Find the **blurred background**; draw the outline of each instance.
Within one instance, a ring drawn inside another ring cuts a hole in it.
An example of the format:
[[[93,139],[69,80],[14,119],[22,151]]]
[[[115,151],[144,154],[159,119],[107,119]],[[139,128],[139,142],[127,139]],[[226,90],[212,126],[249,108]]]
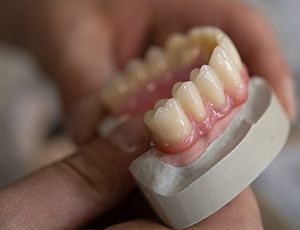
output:
[[[0,186],[3,186],[23,176],[40,167],[70,154],[75,147],[62,129],[62,112],[58,100],[58,94],[52,82],[43,76],[34,60],[26,53],[4,44],[0,44],[0,147]],[[298,120],[293,126],[290,137],[286,146],[280,155],[266,171],[255,181],[254,186],[262,211],[265,228],[274,230],[278,229],[295,230],[300,228],[300,153],[300,141],[300,125]],[[300,87],[300,72],[298,44],[300,40],[299,19],[300,0],[260,0],[243,0],[265,12],[274,27],[286,56],[297,79],[296,84]],[[300,99],[299,91],[297,98]]]

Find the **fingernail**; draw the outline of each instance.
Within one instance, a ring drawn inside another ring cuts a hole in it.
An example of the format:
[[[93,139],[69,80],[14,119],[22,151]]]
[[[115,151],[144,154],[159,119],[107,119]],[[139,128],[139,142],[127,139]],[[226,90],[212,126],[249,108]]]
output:
[[[83,98],[73,103],[67,113],[67,128],[70,133],[76,142],[83,143],[91,138],[95,134],[96,128],[101,116],[100,99],[96,96],[88,96],[90,97]]]
[[[121,125],[109,136],[107,138],[110,142],[122,151],[129,154],[134,153],[139,153],[141,154],[149,148],[150,142],[149,133],[145,126],[143,121],[143,117],[140,115],[132,118],[128,120],[128,121]]]

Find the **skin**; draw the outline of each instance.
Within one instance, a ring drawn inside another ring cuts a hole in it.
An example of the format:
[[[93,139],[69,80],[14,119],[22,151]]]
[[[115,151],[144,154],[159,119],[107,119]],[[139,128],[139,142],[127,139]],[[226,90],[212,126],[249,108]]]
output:
[[[106,140],[95,136],[95,128],[101,118],[101,105],[98,98],[99,89],[115,67],[122,67],[129,58],[141,54],[149,44],[161,44],[170,33],[184,31],[192,26],[208,24],[220,27],[232,38],[251,73],[263,76],[270,82],[291,120],[295,117],[294,85],[292,76],[279,48],[272,31],[265,19],[260,13],[236,1],[220,0],[185,1],[175,0],[160,1],[156,0],[101,1],[91,0],[25,0],[21,2],[16,0],[1,0],[0,15],[0,38],[27,50],[35,56],[42,67],[57,82],[65,110],[67,124],[70,132],[79,145],[78,151],[68,158],[44,168],[21,180],[0,190],[0,226],[4,229],[78,229],[96,217],[100,217],[97,223],[111,230],[118,229],[167,229],[151,215],[141,215],[141,210],[148,210],[142,200],[138,206],[134,206],[138,200],[138,196],[131,195],[134,187],[134,183],[127,169],[131,161],[148,148],[149,138],[140,117],[134,118],[119,128]],[[189,229],[262,229],[259,210],[251,189],[247,188],[243,192],[215,214]],[[124,219],[124,215],[129,213],[135,207],[130,219]],[[113,208],[113,214],[108,217],[104,214]]]

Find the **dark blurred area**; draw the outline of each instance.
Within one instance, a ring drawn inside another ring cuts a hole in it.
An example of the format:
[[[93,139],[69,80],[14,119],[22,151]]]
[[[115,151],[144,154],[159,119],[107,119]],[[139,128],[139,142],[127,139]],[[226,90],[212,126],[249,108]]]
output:
[[[0,186],[3,186],[31,172],[36,169],[66,156],[74,150],[74,145],[63,129],[63,123],[61,107],[58,100],[58,93],[53,84],[40,70],[35,62],[31,57],[19,50],[0,43],[0,144],[1,148],[0,155]],[[254,186],[261,208],[266,229],[300,229],[300,223],[300,141],[300,125],[297,120],[293,125],[289,141],[281,154],[275,161],[255,182]],[[277,33],[284,52],[296,77],[297,86],[300,86],[300,54],[298,50],[300,38],[299,19],[300,0],[266,0],[262,1],[254,0],[244,0],[263,10],[272,23]]]

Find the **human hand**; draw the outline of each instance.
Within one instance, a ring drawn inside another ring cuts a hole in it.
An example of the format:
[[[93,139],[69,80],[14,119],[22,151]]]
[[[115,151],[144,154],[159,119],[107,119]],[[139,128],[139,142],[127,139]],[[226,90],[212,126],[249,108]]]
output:
[[[141,54],[150,43],[161,44],[169,34],[178,31],[183,31],[192,26],[206,24],[217,26],[226,31],[236,44],[243,59],[251,73],[266,77],[277,93],[290,118],[294,117],[293,79],[283,58],[273,35],[267,23],[260,14],[238,2],[222,0],[184,1],[119,1],[113,0],[109,1],[75,0],[70,5],[70,1],[48,0],[42,1],[27,0],[33,3],[27,5],[32,16],[28,21],[26,29],[28,36],[23,45],[34,52],[47,71],[54,76],[60,87],[64,103],[72,132],[77,141],[82,143],[93,137],[95,128],[101,116],[101,107],[98,100],[99,88],[115,66],[121,67],[129,58]],[[260,221],[255,201],[250,192],[245,191],[236,199],[226,207],[202,223],[219,223],[228,226],[243,224],[243,227],[248,226],[248,216],[254,225],[260,227]],[[91,208],[89,199],[83,194],[77,194],[80,201],[74,200],[74,204],[86,211],[82,212],[82,217],[76,213],[65,220],[74,221],[74,228],[77,220],[85,221],[94,215],[103,213],[105,209],[99,203]],[[216,216],[222,217],[220,222],[211,218]],[[102,149],[102,145],[94,145],[94,149]],[[79,159],[80,164],[85,163],[85,157]],[[88,213],[92,216],[86,217],[84,213]],[[98,180],[97,185],[104,186]],[[130,26],[134,20],[135,26]],[[101,173],[96,177],[101,179]],[[235,211],[242,209],[246,212]],[[107,198],[110,202],[113,198]],[[72,206],[71,210],[77,210]],[[142,222],[130,222],[134,224]],[[117,197],[112,197],[118,201]]]
[[[95,128],[101,116],[101,108],[98,95],[102,84],[116,67],[121,67],[133,56],[141,55],[150,44],[162,44],[168,35],[174,32],[184,31],[191,27],[201,25],[211,25],[219,27],[231,37],[238,49],[251,74],[256,74],[266,78],[271,84],[290,118],[295,119],[294,83],[293,78],[279,48],[275,37],[270,27],[262,15],[258,12],[237,1],[215,0],[164,1],[136,0],[123,1],[113,0],[108,1],[86,0],[76,0],[71,3],[67,0],[46,0],[42,1],[32,0],[26,0],[24,6],[27,18],[26,29],[28,35],[23,42],[25,47],[35,53],[42,65],[57,81],[61,91],[70,130],[77,142],[82,143],[95,135]]]
[[[98,227],[112,230],[123,229],[121,230],[146,229],[152,230],[169,229],[160,223],[149,209],[144,200],[140,199],[136,193],[129,195],[135,185],[128,171],[128,166],[133,159],[148,148],[147,134],[140,119],[135,118],[117,129],[108,139],[95,139],[80,149],[72,156],[38,171],[24,179],[0,190],[0,227],[7,230],[40,229],[79,229],[96,217],[98,217]],[[219,211],[200,223],[188,228],[192,230],[203,229],[262,229],[259,212],[255,199],[249,187]],[[135,146],[134,150],[130,152],[124,151],[124,144],[128,146]]]

